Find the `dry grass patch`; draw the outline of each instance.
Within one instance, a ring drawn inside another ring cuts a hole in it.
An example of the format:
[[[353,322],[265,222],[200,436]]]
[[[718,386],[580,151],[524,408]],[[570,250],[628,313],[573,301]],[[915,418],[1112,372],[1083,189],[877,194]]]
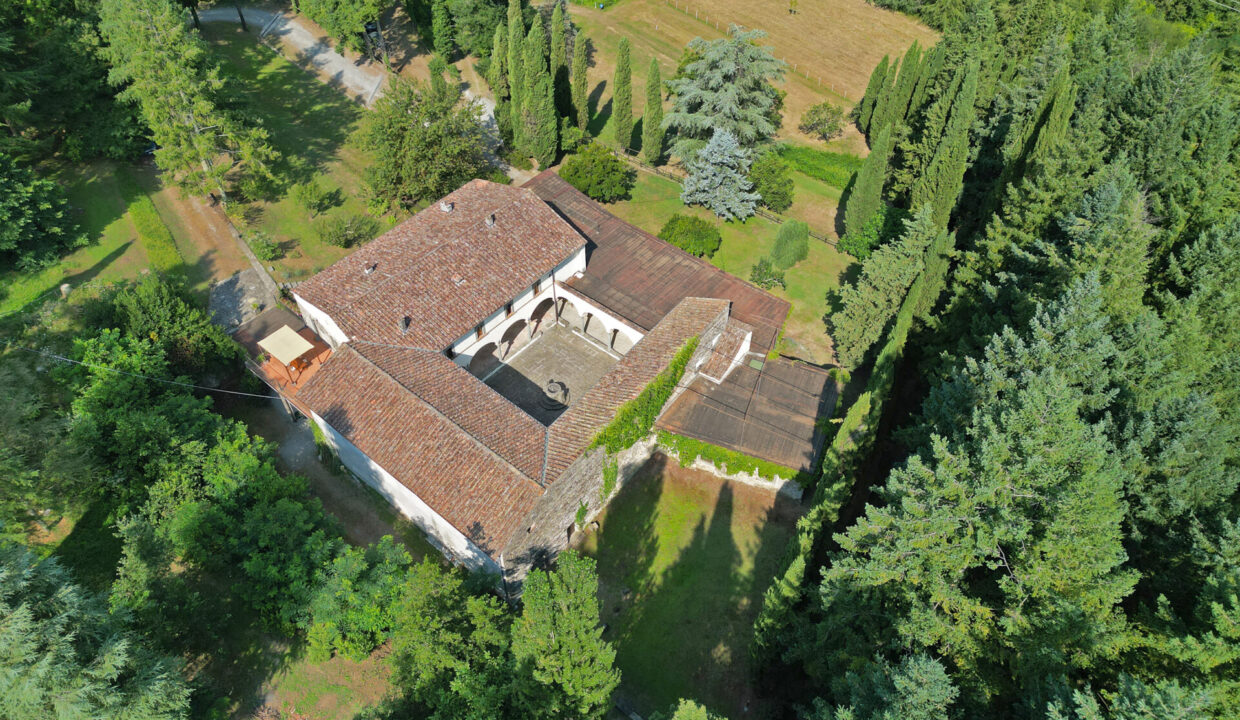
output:
[[[934,44],[938,34],[912,18],[870,5],[861,0],[818,0],[800,3],[797,15],[790,15],[784,3],[756,3],[746,0],[707,0],[686,5],[684,0],[677,0],[678,7],[663,0],[627,0],[607,10],[569,5],[572,18],[595,45],[590,86],[599,110],[608,115],[619,38],[629,37],[633,52],[635,113],[640,114],[645,95],[645,74],[651,57],[657,58],[665,80],[674,73],[684,46],[695,37],[713,39],[724,36],[730,23],[765,30],[776,55],[789,63],[789,72],[781,88],[787,92],[781,138],[811,140],[795,128],[803,111],[824,98],[847,108],[862,97],[871,72],[885,54],[901,54],[917,39],[924,45]]]

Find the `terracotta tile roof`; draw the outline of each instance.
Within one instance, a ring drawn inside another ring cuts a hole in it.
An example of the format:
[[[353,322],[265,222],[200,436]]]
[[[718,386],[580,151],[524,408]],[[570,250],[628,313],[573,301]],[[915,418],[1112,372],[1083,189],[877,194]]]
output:
[[[514,533],[543,492],[542,488],[426,402],[402,388],[399,382],[347,345],[342,345],[300,392],[298,399],[437,512],[442,517],[487,553],[496,554]]]
[[[546,427],[441,353],[375,345],[363,342],[351,343],[355,350],[395,379],[400,385],[443,414],[467,433],[491,449],[530,478],[537,480],[541,478],[546,441]]]
[[[701,369],[702,374],[716,380],[722,380],[727,372],[741,347],[747,334],[752,333],[753,328],[747,324],[734,319],[730,319],[711,354]]]
[[[729,303],[725,300],[704,298],[685,298],[652,329],[605,375],[576,402],[551,424],[547,452],[546,484],[553,482],[586,450],[600,429],[613,419],[620,406],[636,397],[667,366],[680,348],[691,338],[698,335],[715,319],[728,312]]]
[[[349,337],[400,346],[442,350],[583,246],[586,241],[530,191],[476,179],[442,199],[453,208],[445,213],[437,202],[297,287],[296,293],[332,317]],[[401,330],[400,323],[406,315],[413,321],[407,333]],[[493,227],[485,224],[489,215],[496,216]]]
[[[790,304],[717,268],[614,216],[598,203],[578,191],[549,169],[529,181],[522,187],[533,191],[589,240],[587,266],[583,277],[571,279],[568,285],[609,310],[628,319],[644,329],[650,329],[684,297],[724,298],[732,302],[731,315],[755,327],[752,344],[757,353],[771,350],[790,309]]]

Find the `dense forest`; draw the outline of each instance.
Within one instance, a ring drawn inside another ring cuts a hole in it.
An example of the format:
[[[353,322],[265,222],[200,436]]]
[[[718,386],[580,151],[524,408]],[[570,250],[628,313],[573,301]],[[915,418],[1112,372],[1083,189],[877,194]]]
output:
[[[945,29],[939,44],[882,62],[854,114],[873,150],[844,203],[849,233],[869,222],[879,243],[829,322],[847,364],[875,363],[864,407],[855,407],[834,447],[786,576],[769,594],[756,641],[772,686],[803,699],[807,719],[951,717],[1093,718],[1236,717],[1240,712],[1240,509],[1237,472],[1240,232],[1236,155],[1240,132],[1232,57],[1236,16],[1185,32],[1125,3],[1095,9],[1054,2],[895,3]],[[865,504],[844,502],[852,489],[868,497]]]

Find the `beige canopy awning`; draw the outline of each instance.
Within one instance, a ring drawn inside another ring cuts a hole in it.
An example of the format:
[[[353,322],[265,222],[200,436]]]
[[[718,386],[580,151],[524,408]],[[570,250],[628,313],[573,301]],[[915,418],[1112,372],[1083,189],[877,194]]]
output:
[[[278,361],[287,366],[306,353],[313,349],[312,343],[301,336],[288,325],[284,325],[269,336],[259,341],[257,345]]]

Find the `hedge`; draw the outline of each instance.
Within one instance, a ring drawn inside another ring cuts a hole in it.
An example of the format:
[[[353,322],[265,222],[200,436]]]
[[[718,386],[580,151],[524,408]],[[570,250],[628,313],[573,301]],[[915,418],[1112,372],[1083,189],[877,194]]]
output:
[[[780,144],[777,149],[778,155],[797,171],[841,189],[846,188],[854,173],[858,171],[863,163],[863,159],[854,155],[827,151],[796,145]]]
[[[698,337],[693,337],[680,348],[669,365],[634,399],[621,406],[612,421],[598,432],[590,447],[603,447],[610,453],[616,453],[631,446],[649,434],[660,412],[682,377],[686,366],[698,343]]]
[[[137,231],[139,241],[145,251],[151,267],[162,274],[172,274],[182,269],[184,261],[177,248],[171,234],[148,195],[126,173],[118,173],[118,179],[128,204],[127,211]]]
[[[699,457],[709,461],[729,473],[741,473],[754,474],[766,480],[788,479],[795,480],[804,487],[812,481],[812,474],[748,455],[690,437],[659,431],[658,442],[676,454],[682,467],[686,467]]]

